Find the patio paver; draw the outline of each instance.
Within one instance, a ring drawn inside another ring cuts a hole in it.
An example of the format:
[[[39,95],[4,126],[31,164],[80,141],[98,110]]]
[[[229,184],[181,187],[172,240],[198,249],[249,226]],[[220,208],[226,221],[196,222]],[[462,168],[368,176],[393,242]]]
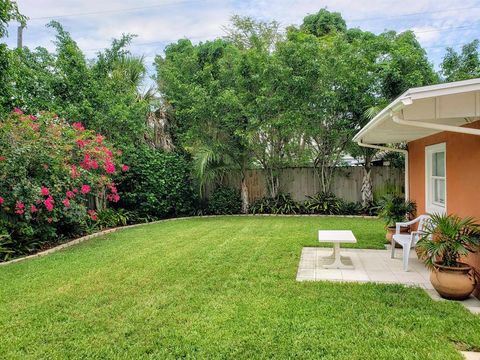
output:
[[[414,250],[410,252],[409,268],[409,272],[404,272],[402,263],[401,252],[397,252],[395,260],[390,258],[390,249],[382,250],[358,249],[350,249],[342,248],[342,262],[346,264],[353,264],[355,269],[324,269],[323,265],[333,262],[332,251],[330,248],[311,247],[304,247],[301,256],[296,279],[299,281],[323,281],[370,282],[394,284],[400,284],[408,286],[416,286],[425,290],[433,300],[443,300],[433,288],[429,280],[430,276],[429,270],[418,259]],[[472,296],[461,303],[474,314],[480,314],[480,300]]]

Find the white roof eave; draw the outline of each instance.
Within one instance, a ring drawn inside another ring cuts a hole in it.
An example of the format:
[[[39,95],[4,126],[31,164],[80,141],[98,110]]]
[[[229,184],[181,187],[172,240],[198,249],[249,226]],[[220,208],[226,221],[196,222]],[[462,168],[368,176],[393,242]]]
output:
[[[405,107],[412,104],[413,100],[436,97],[475,91],[480,91],[480,78],[434,85],[414,88],[409,89],[392,102],[387,106],[371,120],[354,136],[353,140],[357,142],[361,142],[363,137],[377,126],[385,121],[389,120],[393,122],[392,115],[400,111]],[[411,129],[413,133],[416,129]]]

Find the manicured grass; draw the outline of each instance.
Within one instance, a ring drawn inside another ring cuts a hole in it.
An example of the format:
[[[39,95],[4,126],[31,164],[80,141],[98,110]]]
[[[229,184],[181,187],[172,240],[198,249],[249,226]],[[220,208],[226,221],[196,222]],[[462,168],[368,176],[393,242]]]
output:
[[[46,257],[0,268],[0,359],[66,359],[209,358],[402,359],[462,359],[456,349],[480,349],[480,318],[471,314],[460,305],[452,302],[434,302],[420,289],[385,285],[321,282],[297,283],[295,277],[302,247],[316,245],[316,230],[321,229],[352,229],[358,238],[360,247],[382,248],[384,234],[381,223],[373,219],[270,217],[224,217],[173,221],[134,228],[89,241]]]

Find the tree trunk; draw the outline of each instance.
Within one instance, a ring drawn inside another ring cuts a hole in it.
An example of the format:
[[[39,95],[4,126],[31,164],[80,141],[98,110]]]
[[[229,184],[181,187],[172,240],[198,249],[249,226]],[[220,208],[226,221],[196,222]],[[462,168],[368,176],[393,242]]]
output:
[[[362,204],[364,206],[366,206],[373,201],[372,183],[371,178],[371,169],[366,167],[364,167],[364,173],[361,190]]]
[[[267,187],[270,197],[275,198],[278,196],[279,190],[279,177],[277,172],[271,169],[270,169],[266,171],[268,175],[267,176]]]
[[[361,192],[362,200],[362,206],[366,206],[373,201],[373,195],[371,175],[371,167],[372,155],[366,155],[365,157],[364,170],[364,174],[362,182]]]
[[[248,212],[249,205],[248,194],[248,187],[246,182],[246,178],[244,173],[242,173],[241,186],[241,191],[242,209],[242,213],[247,214]]]

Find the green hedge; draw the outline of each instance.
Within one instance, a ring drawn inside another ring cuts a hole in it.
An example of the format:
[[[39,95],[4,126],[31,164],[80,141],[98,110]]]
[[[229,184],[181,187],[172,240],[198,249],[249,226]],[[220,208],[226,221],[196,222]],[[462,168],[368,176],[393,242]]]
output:
[[[154,219],[188,215],[194,214],[194,193],[192,188],[191,171],[191,164],[183,155],[161,151],[146,146],[142,146],[134,150],[126,152],[126,161],[131,168],[119,180],[118,190],[121,199],[117,206],[134,212],[145,219]]]

